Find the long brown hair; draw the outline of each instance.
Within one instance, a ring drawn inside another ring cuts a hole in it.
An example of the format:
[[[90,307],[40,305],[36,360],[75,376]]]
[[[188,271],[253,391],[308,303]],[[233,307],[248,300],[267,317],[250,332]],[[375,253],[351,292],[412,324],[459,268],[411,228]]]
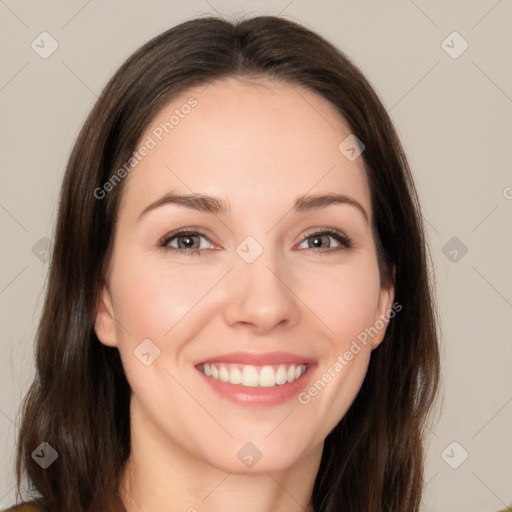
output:
[[[106,511],[112,508],[118,496],[121,472],[130,452],[130,390],[117,349],[101,344],[93,330],[99,293],[104,282],[123,182],[100,199],[97,192],[131,157],[145,129],[164,105],[187,88],[227,77],[276,79],[307,87],[331,102],[366,148],[362,156],[370,187],[375,235],[382,286],[394,281],[396,301],[403,307],[399,315],[391,319],[383,342],[372,354],[363,386],[345,416],[327,437],[311,500],[316,512],[418,512],[423,488],[424,438],[426,422],[435,399],[439,378],[438,324],[420,208],[407,160],[388,114],[367,80],[348,58],[328,41],[297,23],[275,16],[261,16],[230,22],[214,17],[195,18],[165,31],[136,51],[111,78],[89,115],[72,150],[63,181],[45,301],[36,339],[36,376],[22,404],[16,466],[17,494],[20,498],[22,475],[26,475],[44,510],[64,512]],[[31,453],[44,441],[58,453],[58,458],[46,470],[34,461]]]

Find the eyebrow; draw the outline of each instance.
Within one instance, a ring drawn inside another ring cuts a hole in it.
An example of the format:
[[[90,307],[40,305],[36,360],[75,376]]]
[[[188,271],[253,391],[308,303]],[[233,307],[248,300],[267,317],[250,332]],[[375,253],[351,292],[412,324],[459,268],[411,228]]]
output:
[[[214,214],[229,214],[230,210],[228,203],[219,197],[197,194],[178,194],[170,192],[146,207],[139,216],[139,220],[149,212],[164,205],[172,204],[199,211]],[[364,207],[357,200],[342,194],[330,193],[328,194],[302,195],[297,198],[292,208],[296,212],[302,212],[321,209],[334,204],[348,204],[358,209],[369,224],[369,216]]]

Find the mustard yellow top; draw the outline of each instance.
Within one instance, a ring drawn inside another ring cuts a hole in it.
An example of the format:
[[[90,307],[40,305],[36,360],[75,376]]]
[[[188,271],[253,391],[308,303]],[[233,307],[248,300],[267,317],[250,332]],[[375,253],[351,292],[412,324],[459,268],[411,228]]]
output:
[[[23,504],[15,506],[14,506],[8,509],[1,511],[2,512],[40,512],[39,508],[33,505]]]

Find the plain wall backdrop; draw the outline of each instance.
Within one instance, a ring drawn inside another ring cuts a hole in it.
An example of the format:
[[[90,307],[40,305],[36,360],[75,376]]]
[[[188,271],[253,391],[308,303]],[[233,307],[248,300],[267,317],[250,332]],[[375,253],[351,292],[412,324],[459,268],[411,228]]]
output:
[[[70,149],[87,114],[105,84],[124,59],[150,38],[187,19],[207,13],[223,16],[278,14],[299,22],[333,42],[361,68],[378,93],[395,124],[411,164],[424,213],[437,282],[436,287],[442,323],[443,383],[436,420],[429,438],[424,512],[471,512],[496,511],[512,503],[512,228],[512,30],[512,0],[450,1],[405,0],[387,1],[325,1],[283,0],[263,1],[191,0],[187,2],[98,0],[60,1],[0,0],[0,116],[1,129],[0,220],[2,243],[0,271],[1,344],[0,377],[0,509],[14,503],[14,458],[20,402],[34,375],[34,335],[40,313],[48,265],[46,250],[52,239],[60,184]]]

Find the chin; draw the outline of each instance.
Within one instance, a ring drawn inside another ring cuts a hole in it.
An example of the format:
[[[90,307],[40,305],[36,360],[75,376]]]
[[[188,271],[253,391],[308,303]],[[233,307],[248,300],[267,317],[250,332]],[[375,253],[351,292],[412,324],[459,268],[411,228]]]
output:
[[[302,451],[305,447],[303,438],[295,444],[289,441],[284,442],[282,437],[271,442],[269,440],[253,441],[248,440],[240,441],[231,440],[228,444],[220,448],[219,453],[212,454],[210,451],[205,462],[216,467],[224,472],[236,474],[261,474],[285,471],[299,463],[305,456]],[[324,443],[319,448],[320,455]]]

